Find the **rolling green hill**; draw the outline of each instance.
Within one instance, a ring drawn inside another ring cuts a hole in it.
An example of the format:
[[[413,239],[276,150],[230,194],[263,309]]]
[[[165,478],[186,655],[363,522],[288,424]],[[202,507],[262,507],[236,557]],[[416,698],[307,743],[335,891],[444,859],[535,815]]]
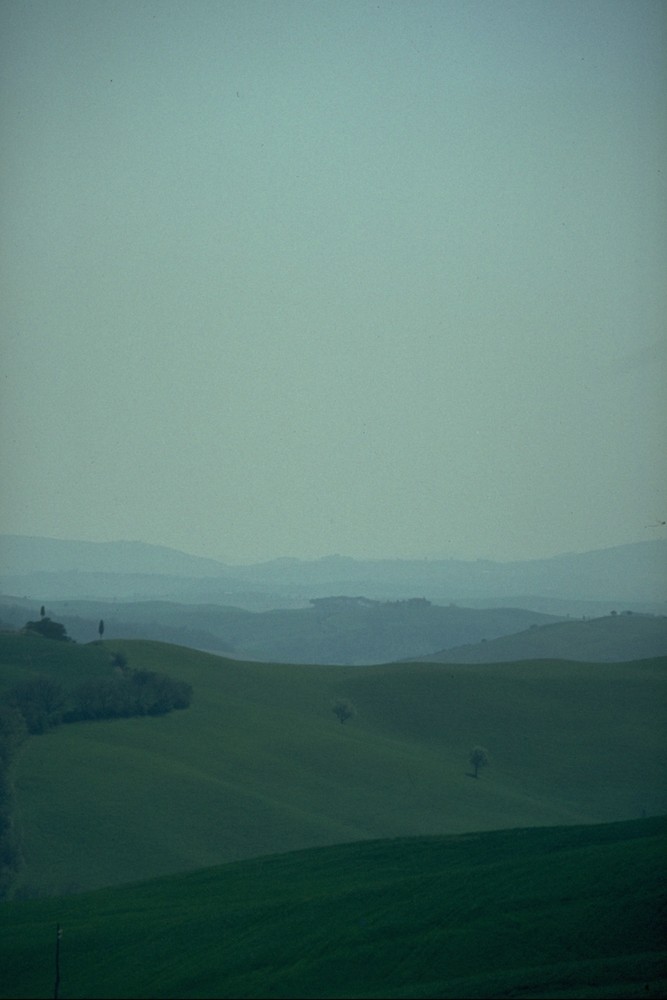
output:
[[[0,998],[40,1000],[54,995],[56,927],[63,927],[59,952],[60,996],[72,998],[392,998],[654,998],[667,996],[666,887],[661,875],[667,844],[667,818],[655,818],[613,824],[513,830],[459,836],[370,841],[249,860],[187,874],[64,898],[2,904]]]
[[[15,769],[16,821],[25,863],[16,886],[18,896],[59,895],[276,853],[370,839],[463,833],[504,828],[598,823],[667,813],[667,762],[664,755],[666,658],[608,665],[548,661],[481,665],[395,664],[362,668],[240,662],[156,642],[106,642],[85,647],[39,640],[44,649],[58,645],[57,657],[39,662],[1,651],[14,637],[0,636],[0,674],[13,682],[18,672],[58,675],[87,669],[85,657],[124,651],[131,667],[154,670],[192,685],[194,696],[190,708],[163,716],[66,725],[25,742]],[[475,743],[487,747],[492,761],[477,781],[469,775],[468,754]],[[339,697],[354,703],[357,715],[341,726],[331,708]]]
[[[667,655],[667,616],[622,613],[582,620],[566,621],[533,626],[516,634],[496,637],[490,640],[449,649],[417,658],[424,661],[461,663],[506,662],[528,659],[563,659],[594,662],[626,661]]]

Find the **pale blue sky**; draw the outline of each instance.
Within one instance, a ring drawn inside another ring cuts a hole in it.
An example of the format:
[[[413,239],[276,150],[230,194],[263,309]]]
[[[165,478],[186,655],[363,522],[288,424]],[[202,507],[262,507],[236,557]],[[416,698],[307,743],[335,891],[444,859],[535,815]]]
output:
[[[663,536],[664,529],[647,527],[667,518],[667,349],[667,4],[650,0],[273,1],[5,0],[0,8],[1,192],[1,325],[0,532],[93,540],[138,539],[238,563],[284,556],[530,558]]]

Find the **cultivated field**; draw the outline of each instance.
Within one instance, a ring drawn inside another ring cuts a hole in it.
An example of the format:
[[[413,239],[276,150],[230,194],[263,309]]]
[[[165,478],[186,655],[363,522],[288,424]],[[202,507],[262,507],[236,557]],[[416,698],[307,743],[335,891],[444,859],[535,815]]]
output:
[[[53,659],[6,666],[7,672],[80,673],[89,654],[92,669],[101,670],[110,652],[122,649],[131,666],[160,671],[193,685],[192,706],[168,715],[66,725],[26,741],[15,770],[16,815],[25,862],[16,889],[23,895],[57,894],[100,887],[279,852],[376,838],[447,834],[521,827],[608,822],[667,813],[665,659],[613,664],[533,662],[473,665],[407,664],[367,667],[333,667],[237,662],[160,643],[132,642],[83,646],[40,641]],[[470,776],[469,752],[476,743],[487,748],[492,762],[476,780]],[[338,698],[352,702],[355,716],[341,725],[331,709]]]

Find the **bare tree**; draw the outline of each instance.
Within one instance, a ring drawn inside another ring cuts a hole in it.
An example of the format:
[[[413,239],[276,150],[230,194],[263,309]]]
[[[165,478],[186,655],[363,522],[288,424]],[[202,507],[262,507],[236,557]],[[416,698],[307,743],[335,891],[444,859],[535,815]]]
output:
[[[475,746],[470,753],[469,762],[474,767],[474,777],[477,778],[480,768],[487,766],[489,763],[489,755],[486,749],[480,746]]]
[[[334,704],[333,711],[334,713],[342,724],[355,715],[356,711],[353,705],[348,700],[339,700]]]

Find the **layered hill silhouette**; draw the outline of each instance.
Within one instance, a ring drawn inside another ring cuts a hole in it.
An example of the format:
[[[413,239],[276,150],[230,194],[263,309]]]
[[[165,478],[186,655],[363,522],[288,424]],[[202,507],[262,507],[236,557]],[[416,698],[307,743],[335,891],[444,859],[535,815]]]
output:
[[[383,603],[364,598],[315,598],[308,608],[256,612],[214,605],[201,606],[168,602],[48,602],[48,616],[64,623],[70,636],[77,641],[89,641],[97,635],[99,619],[105,622],[106,638],[148,638],[244,658],[279,662],[363,665],[422,655],[449,646],[456,646],[514,632],[558,619],[547,614],[514,608],[474,609],[434,605],[422,598]],[[16,629],[38,613],[38,606],[17,598],[0,603],[0,621]]]
[[[430,559],[410,560],[357,560],[337,555],[311,561],[285,558],[252,565],[231,565],[166,548],[137,542],[96,543],[10,535],[0,535],[0,592],[40,599],[167,600],[179,603],[215,603],[257,610],[307,605],[311,598],[362,595],[379,601],[424,597],[438,603],[481,601],[557,614],[602,614],[619,607],[648,612],[664,612],[667,601],[667,540],[645,541],[582,553],[569,553],[550,558],[506,563],[483,560]]]
[[[625,612],[588,619],[564,619],[516,608],[491,608],[442,607],[420,599],[397,602],[377,602],[362,598],[317,598],[309,608],[253,612],[241,609],[156,602],[111,603],[88,601],[51,602],[48,606],[49,616],[63,623],[72,639],[83,643],[97,637],[99,620],[103,619],[107,638],[146,638],[242,658],[283,662],[363,665],[398,660],[432,660],[436,662],[489,662],[544,658],[609,662],[667,655],[667,617]],[[14,598],[8,603],[0,602],[0,623],[15,630],[37,615],[38,608],[31,602]]]

